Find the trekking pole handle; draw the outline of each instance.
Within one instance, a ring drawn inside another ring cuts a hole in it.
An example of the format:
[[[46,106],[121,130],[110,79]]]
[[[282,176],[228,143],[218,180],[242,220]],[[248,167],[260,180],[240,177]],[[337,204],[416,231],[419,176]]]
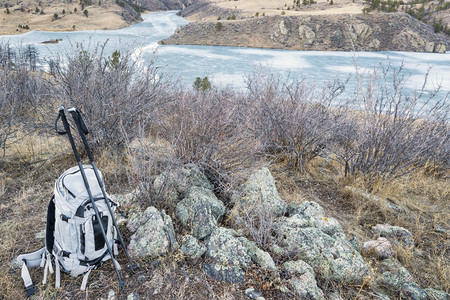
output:
[[[78,162],[82,161],[77,150],[75,144],[73,137],[70,130],[70,126],[68,122],[65,114],[65,110],[63,106],[60,106],[58,109],[59,114],[57,119],[55,125],[56,126],[59,119],[61,119],[64,127],[64,131],[60,131],[57,129],[58,134],[67,134],[70,143],[75,156],[77,162]]]
[[[76,122],[79,122],[80,126],[80,127],[85,135],[87,135],[89,132],[86,125],[85,124],[80,111],[74,107],[69,107],[68,106],[67,111],[71,113],[73,117]]]

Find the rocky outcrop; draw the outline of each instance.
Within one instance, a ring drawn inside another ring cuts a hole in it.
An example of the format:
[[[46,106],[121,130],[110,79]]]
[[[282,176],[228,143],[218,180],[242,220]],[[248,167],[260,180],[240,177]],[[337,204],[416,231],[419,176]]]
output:
[[[275,223],[275,233],[278,238],[277,243],[273,248],[273,251],[282,255],[294,255],[307,263],[322,277],[333,281],[345,283],[356,283],[361,284],[369,273],[369,268],[367,264],[356,250],[346,238],[342,229],[335,219],[327,217],[323,214],[323,210],[316,202],[305,202],[301,205],[300,212],[290,217],[282,217]]]
[[[213,232],[209,238],[207,244],[207,250],[205,255],[208,261],[202,267],[204,272],[218,281],[225,281],[231,283],[238,283],[243,284],[245,280],[245,270],[251,263],[251,258],[246,248],[243,244],[236,236],[237,234],[232,230],[222,227],[220,227]]]
[[[130,231],[135,233],[131,236],[131,240],[128,249],[132,255],[140,257],[147,257],[145,256],[156,257],[165,254],[178,248],[178,245],[176,241],[171,218],[163,212],[161,213],[154,207],[148,207],[144,212],[133,214],[128,222],[127,226]]]
[[[395,258],[391,243],[398,242],[400,246],[409,247],[413,245],[411,233],[404,228],[387,224],[378,224],[372,228],[377,240],[364,242],[361,251],[371,264],[373,272],[369,272],[369,265],[361,256],[358,241],[354,238],[348,240],[343,229],[337,220],[328,216],[322,206],[313,201],[286,204],[278,193],[274,180],[268,168],[261,169],[249,177],[234,195],[233,203],[243,210],[264,209],[272,215],[269,233],[269,245],[262,249],[261,241],[251,239],[246,230],[227,228],[221,222],[221,216],[226,215],[233,217],[233,213],[226,212],[226,206],[212,193],[212,187],[203,173],[194,165],[187,165],[182,168],[161,174],[155,181],[155,185],[165,189],[164,196],[173,205],[171,209],[179,222],[176,228],[184,233],[178,240],[170,215],[151,206],[144,211],[135,203],[140,199],[133,194],[113,196],[115,200],[121,202],[128,212],[127,227],[133,234],[128,248],[131,255],[139,257],[154,257],[161,256],[178,249],[186,260],[202,269],[208,276],[216,280],[236,284],[246,284],[247,274],[252,274],[255,269],[260,269],[271,276],[277,284],[278,292],[283,293],[289,298],[308,299],[340,299],[330,293],[325,296],[326,287],[322,283],[365,285],[368,281],[373,294],[382,299],[389,299],[387,295],[402,299],[449,299],[447,293],[429,288],[424,289],[418,285],[411,273]],[[263,293],[253,288],[246,291],[247,297],[255,299],[263,299]],[[367,35],[371,32],[366,28],[362,27],[355,30],[361,35]]]
[[[172,37],[161,42],[165,44],[186,44],[232,46],[302,50],[333,50],[356,51],[380,51],[384,50],[399,51],[433,52],[444,53],[450,44],[450,38],[434,33],[433,28],[404,13],[375,13],[375,14],[310,16],[271,16],[239,20],[221,20],[222,26],[218,27],[215,22],[194,22],[178,29]]]
[[[168,10],[179,10],[184,9],[194,4],[200,2],[197,0],[134,0],[130,2],[142,7],[143,7],[147,10],[153,11]]]
[[[221,201],[217,199],[217,198],[211,190],[201,187],[193,186],[195,187],[191,187],[185,198],[176,205],[176,216],[181,221],[182,225],[190,230],[192,235],[198,239],[202,239],[208,236],[216,229],[218,225],[217,221],[225,213],[225,207]]]
[[[253,211],[257,210],[262,206],[271,214],[275,216],[281,216],[287,211],[287,205],[281,198],[275,185],[275,181],[270,172],[267,168],[262,168],[250,176],[245,184],[243,184],[238,192],[239,198],[234,201],[236,203],[237,209],[241,214],[245,211]]]
[[[302,299],[307,299],[318,300],[325,299],[323,292],[317,285],[314,272],[312,267],[308,264],[301,260],[296,261],[291,261],[285,262],[282,266],[283,270],[290,276],[290,285],[294,291],[295,294]]]

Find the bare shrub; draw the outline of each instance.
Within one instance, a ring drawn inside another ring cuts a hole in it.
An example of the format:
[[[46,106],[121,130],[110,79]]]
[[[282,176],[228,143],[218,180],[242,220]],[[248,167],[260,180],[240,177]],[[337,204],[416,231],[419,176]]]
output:
[[[28,61],[28,54],[29,49],[17,48],[13,49],[7,44],[1,44],[0,47],[0,147],[2,148],[4,157],[6,149],[8,138],[14,135],[17,131],[21,131],[28,128],[32,124],[34,124],[33,120],[36,116],[36,105],[45,94],[42,77],[31,71],[35,70],[35,66]]]
[[[408,78],[404,73],[402,66],[395,68],[389,64],[386,68],[382,66],[369,74],[357,74],[358,85],[352,110],[347,112],[345,118],[341,120],[339,133],[335,134],[328,145],[338,161],[342,163],[345,168],[345,175],[360,173],[372,175],[372,177],[395,178],[405,175],[423,166],[428,162],[439,162],[448,168],[449,145],[450,141],[449,128],[450,104],[448,100],[448,94],[439,96],[439,87],[429,93],[426,89],[427,76],[421,89],[412,96],[408,96],[403,91]]]
[[[133,59],[129,53],[121,54],[115,51],[112,58],[105,58],[104,47],[97,46],[91,53],[78,44],[72,51],[76,54],[68,54],[63,58],[64,64],[57,61],[53,63],[53,77],[50,81],[53,89],[52,93],[60,104],[76,106],[84,113],[87,125],[92,129],[91,140],[98,145],[122,149],[125,145],[123,132],[127,132],[127,138],[132,141],[135,135],[134,129],[136,121],[146,118],[150,120],[155,107],[163,102],[171,100],[170,93],[174,86],[171,80],[163,74],[158,72],[152,61],[143,67],[138,59]]]
[[[251,238],[251,240],[257,243],[260,248],[267,250],[273,245],[273,233],[276,216],[272,208],[265,203],[261,202],[249,207],[242,209],[235,207],[234,213],[239,215],[235,215],[235,221],[237,225],[242,227]],[[239,207],[239,202],[235,204]]]
[[[334,81],[320,90],[305,79],[283,78],[272,75],[260,70],[257,71],[246,78],[247,86],[249,92],[247,101],[249,106],[249,114],[255,134],[263,146],[267,154],[275,155],[276,159],[286,159],[289,168],[303,170],[306,163],[319,154],[336,128],[335,118],[336,110],[331,109],[337,97],[343,92],[346,82]]]
[[[242,115],[242,109],[243,97],[238,93],[226,90],[219,91],[214,89],[209,91],[200,93],[190,91],[179,93],[176,101],[169,103],[165,110],[166,115],[161,116],[162,123],[158,125],[161,136],[170,142],[177,158],[186,163],[195,163],[204,171],[219,192],[226,191],[230,185],[243,178],[238,174],[247,173],[249,169],[258,165],[259,155],[259,143],[253,138],[248,126],[248,116]]]

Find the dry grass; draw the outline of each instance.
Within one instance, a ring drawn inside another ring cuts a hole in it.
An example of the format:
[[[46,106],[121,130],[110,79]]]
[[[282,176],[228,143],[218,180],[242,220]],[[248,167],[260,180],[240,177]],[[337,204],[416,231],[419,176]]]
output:
[[[364,186],[359,178],[344,178],[338,164],[330,164],[321,169],[323,162],[323,158],[316,158],[307,165],[307,172],[302,173],[286,168],[284,164],[273,165],[272,171],[276,179],[281,196],[286,202],[295,201],[300,203],[306,200],[313,200],[319,202],[330,216],[337,218],[343,226],[349,237],[355,235],[360,242],[374,238],[370,227],[379,223],[387,223],[404,227],[413,233],[416,249],[407,251],[396,248],[396,256],[413,275],[420,285],[450,291],[449,265],[449,236],[442,233],[436,232],[436,228],[448,226],[450,213],[448,204],[450,193],[450,186],[445,176],[435,176],[424,169],[400,180],[392,182],[379,182],[373,193],[384,199],[388,198],[405,209],[406,213],[394,213],[378,202],[365,199],[346,192],[343,187],[349,185],[360,188]],[[45,228],[45,215],[47,202],[52,192],[53,181],[63,169],[72,165],[73,158],[69,155],[62,158],[53,159],[46,164],[49,174],[41,177],[36,176],[37,168],[32,166],[25,170],[10,173],[3,171],[0,182],[2,197],[0,208],[1,219],[0,226],[1,245],[0,260],[2,268],[0,274],[0,295],[5,299],[18,299],[24,295],[19,269],[11,267],[11,263],[18,254],[33,251],[43,246],[43,240],[35,238],[35,234]],[[143,297],[158,299],[240,299],[243,295],[243,288],[215,282],[202,273],[198,265],[192,265],[179,256],[172,255],[161,259],[140,261],[141,267],[136,273],[122,272],[126,277],[128,293],[137,292]],[[75,279],[63,274],[62,289],[56,291],[52,285],[53,279],[45,286],[38,284],[39,290],[35,299],[63,298],[82,299],[93,299],[107,296],[111,289],[117,291],[117,283],[113,274],[112,265],[106,264],[91,275],[89,286],[86,292],[80,292],[81,277]],[[282,296],[275,289],[274,279],[255,270],[248,273],[248,285],[260,287],[266,295],[271,295],[277,299]],[[42,143],[39,147],[27,145],[31,140],[38,141],[39,136],[32,139],[20,139],[17,143],[17,148],[23,149],[16,153],[23,163],[25,158],[33,158],[38,147],[42,154],[54,150],[51,143],[46,146]],[[106,152],[98,156],[98,165],[108,177],[118,170],[116,162],[108,158]],[[361,287],[338,286],[328,283],[321,283],[324,291],[339,290],[343,297],[354,297]],[[37,283],[42,277],[42,270],[38,268],[30,273]],[[119,262],[123,265],[127,265],[123,255],[119,255]],[[360,296],[370,294],[370,290],[362,289]],[[129,238],[129,233],[124,229],[125,239]],[[168,145],[158,140],[157,145]]]

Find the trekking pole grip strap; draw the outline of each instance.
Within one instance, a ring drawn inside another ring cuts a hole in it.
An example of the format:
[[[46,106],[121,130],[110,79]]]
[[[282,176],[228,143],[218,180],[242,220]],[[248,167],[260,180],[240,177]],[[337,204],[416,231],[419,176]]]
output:
[[[59,130],[58,127],[58,123],[61,118],[61,117],[64,112],[64,107],[62,106],[61,105],[58,109],[58,115],[55,121],[55,130],[58,134],[63,135],[67,133],[67,131],[65,130]],[[64,121],[64,119],[61,120]],[[64,126],[64,123],[63,124]]]

